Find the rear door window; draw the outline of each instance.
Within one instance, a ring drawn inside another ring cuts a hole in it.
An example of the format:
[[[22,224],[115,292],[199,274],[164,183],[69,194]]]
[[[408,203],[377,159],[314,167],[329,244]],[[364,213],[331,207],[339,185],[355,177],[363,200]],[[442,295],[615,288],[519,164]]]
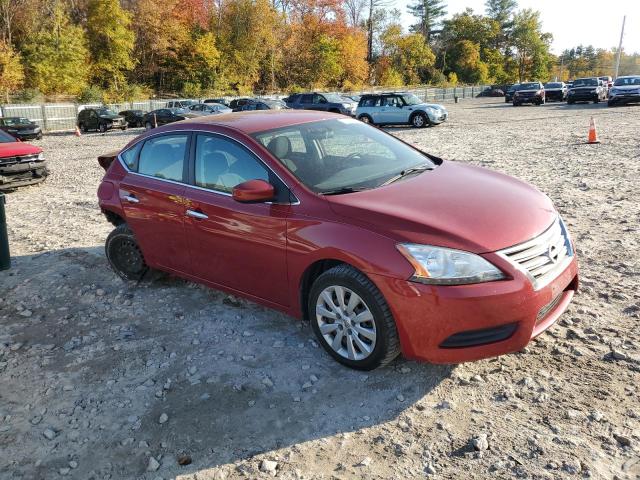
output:
[[[150,139],[145,142],[139,154],[138,167],[138,173],[158,178],[180,182],[183,182],[184,174],[185,157],[187,150],[187,146],[189,135],[185,134],[178,135],[167,135]]]
[[[301,96],[300,103],[309,104],[311,104],[313,101],[313,95],[309,94],[306,94]]]

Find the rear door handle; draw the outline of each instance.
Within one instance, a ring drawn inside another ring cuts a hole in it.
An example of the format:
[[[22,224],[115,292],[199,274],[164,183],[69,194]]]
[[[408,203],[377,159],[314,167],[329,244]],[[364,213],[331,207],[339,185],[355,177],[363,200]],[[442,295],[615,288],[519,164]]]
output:
[[[193,218],[201,220],[205,219],[209,219],[207,215],[199,211],[190,210],[186,210],[186,215]]]
[[[133,194],[129,192],[123,191],[121,189],[120,194],[121,198],[126,201],[130,203],[139,203],[139,199]]]

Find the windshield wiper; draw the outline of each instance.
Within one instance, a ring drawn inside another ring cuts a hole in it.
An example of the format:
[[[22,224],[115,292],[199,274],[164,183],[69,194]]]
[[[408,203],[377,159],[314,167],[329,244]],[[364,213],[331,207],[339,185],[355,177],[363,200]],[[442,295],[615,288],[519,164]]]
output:
[[[342,187],[340,188],[335,189],[331,190],[328,190],[320,192],[321,195],[337,195],[351,193],[359,192],[361,191],[368,190],[368,188],[360,187]]]
[[[388,185],[402,178],[415,173],[422,172],[428,170],[432,170],[435,168],[430,165],[426,164],[421,165],[403,170],[398,174],[390,178],[381,184],[380,187]]]

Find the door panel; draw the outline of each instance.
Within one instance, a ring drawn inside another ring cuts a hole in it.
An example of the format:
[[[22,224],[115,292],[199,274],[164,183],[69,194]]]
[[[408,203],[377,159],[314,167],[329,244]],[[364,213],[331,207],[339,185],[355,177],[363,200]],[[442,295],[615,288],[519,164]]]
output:
[[[199,215],[186,217],[185,228],[191,254],[192,273],[199,278],[224,286],[285,306],[289,306],[288,283],[286,261],[286,219],[291,207],[287,205],[253,204],[244,204],[237,202],[230,196],[198,189],[187,187],[186,194],[189,202],[186,209]]]

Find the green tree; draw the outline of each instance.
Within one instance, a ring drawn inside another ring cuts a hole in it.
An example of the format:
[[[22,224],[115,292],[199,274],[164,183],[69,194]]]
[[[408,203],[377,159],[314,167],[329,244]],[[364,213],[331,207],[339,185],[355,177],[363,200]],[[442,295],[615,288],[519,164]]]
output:
[[[22,85],[24,78],[24,74],[22,65],[20,61],[20,55],[14,51],[10,44],[0,40],[0,94],[4,96],[8,104],[9,100],[9,94],[14,91]]]
[[[518,77],[519,81],[530,80],[535,80],[546,81],[549,76],[550,57],[549,48],[552,38],[550,34],[542,32],[542,29],[539,12],[530,9],[526,9],[517,13],[514,18],[514,26],[512,40],[515,51],[515,57],[517,61]]]
[[[429,44],[431,41],[431,36],[440,24],[441,19],[446,15],[446,6],[443,0],[416,0],[415,3],[407,5],[409,13],[418,19],[417,23],[411,27],[411,31],[421,33]]]
[[[498,22],[501,28],[506,28],[511,24],[511,20],[517,6],[517,0],[486,0],[485,5],[486,13],[489,18]]]
[[[120,6],[119,0],[89,0],[87,10],[87,32],[93,64],[93,79],[96,83],[116,92],[124,85],[127,73],[131,71],[135,65],[132,54],[135,42],[135,37],[131,25],[132,16]]]
[[[419,33],[415,33],[403,34],[400,25],[396,24],[392,24],[385,30],[381,36],[381,40],[383,45],[383,55],[389,58],[392,69],[402,75],[405,84],[417,84],[426,82],[429,75],[429,69],[435,64],[435,55],[427,44],[425,38]]]
[[[90,66],[88,61],[89,55],[85,42],[84,30],[80,27],[71,24],[68,15],[61,4],[57,4],[50,22],[44,24],[42,30],[31,35],[23,48],[29,85],[36,88],[44,94],[66,94],[77,95],[86,87]]]

